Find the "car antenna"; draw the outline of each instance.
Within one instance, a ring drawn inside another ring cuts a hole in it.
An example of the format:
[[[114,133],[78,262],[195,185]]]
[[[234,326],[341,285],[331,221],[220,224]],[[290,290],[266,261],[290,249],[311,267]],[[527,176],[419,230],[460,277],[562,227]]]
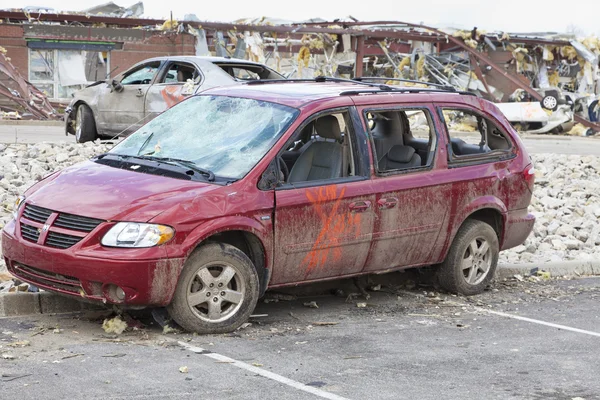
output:
[[[107,79],[113,72],[119,68],[119,66],[116,66],[116,67],[111,70],[111,71],[106,74],[105,79]]]

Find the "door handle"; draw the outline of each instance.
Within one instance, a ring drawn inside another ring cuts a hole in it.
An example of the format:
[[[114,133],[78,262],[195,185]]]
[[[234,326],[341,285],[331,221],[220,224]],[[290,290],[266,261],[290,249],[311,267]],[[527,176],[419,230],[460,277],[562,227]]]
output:
[[[377,203],[380,209],[387,209],[395,207],[398,203],[398,199],[393,197],[391,198],[381,198]]]
[[[139,97],[143,97],[144,95],[144,93],[142,89],[140,88],[138,88],[137,91],[136,96]]]
[[[371,207],[371,202],[369,201],[358,201],[350,204],[349,209],[350,207],[351,212],[363,212],[367,210]]]

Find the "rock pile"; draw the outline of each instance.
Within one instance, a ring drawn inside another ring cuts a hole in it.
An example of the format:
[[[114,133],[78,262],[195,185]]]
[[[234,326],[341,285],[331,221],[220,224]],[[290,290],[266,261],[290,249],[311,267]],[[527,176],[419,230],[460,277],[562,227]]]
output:
[[[573,260],[600,260],[600,157],[550,154],[539,154],[533,156],[536,172],[536,184],[530,209],[536,215],[537,219],[534,231],[523,245],[501,253],[500,262],[535,262]]]
[[[547,154],[533,155],[536,171],[536,186],[531,208],[537,218],[534,231],[523,245],[501,253],[500,262],[530,262],[557,261],[573,259],[585,260],[600,259],[600,157]],[[45,143],[21,144],[0,145],[0,229],[10,220],[14,199],[37,181],[55,171],[85,160],[96,154],[105,152],[112,146],[107,144]],[[3,261],[0,261],[0,271],[4,268]]]

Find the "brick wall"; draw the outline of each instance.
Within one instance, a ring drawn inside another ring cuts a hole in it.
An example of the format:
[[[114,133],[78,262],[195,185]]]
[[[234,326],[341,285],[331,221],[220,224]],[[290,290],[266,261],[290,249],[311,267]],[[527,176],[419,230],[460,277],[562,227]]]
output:
[[[24,34],[23,28],[18,25],[10,25],[0,24],[0,46],[4,47],[7,51],[7,57],[11,58],[11,62],[27,79],[28,75],[28,52],[26,46],[26,42],[23,38]]]
[[[127,37],[123,32],[131,31],[130,41],[115,41],[121,44],[122,48],[111,51],[111,69],[118,67],[111,76],[115,75],[127,69],[132,65],[147,58],[172,55],[195,55],[195,36],[186,33],[180,34],[157,31],[145,31],[140,39],[139,30],[132,30],[118,29],[118,36]],[[28,50],[24,30],[29,25],[7,24],[0,24],[0,45],[6,49],[13,65],[27,78],[28,74]],[[28,32],[27,37],[48,38],[58,39],[55,32],[57,26],[49,25],[45,35],[41,25],[35,25],[35,36]],[[80,33],[81,28],[72,29],[73,35],[69,36],[69,27],[61,26],[60,40],[82,40]],[[91,41],[103,41],[110,40],[105,33],[111,29],[104,28],[101,37],[92,35],[84,39]]]
[[[159,32],[142,41],[128,42],[123,43],[123,48],[120,50],[113,50],[111,53],[111,69],[119,68],[113,72],[112,76],[124,71],[132,65],[147,58],[163,56],[186,55],[195,55],[195,37],[188,34],[178,34],[164,35]]]

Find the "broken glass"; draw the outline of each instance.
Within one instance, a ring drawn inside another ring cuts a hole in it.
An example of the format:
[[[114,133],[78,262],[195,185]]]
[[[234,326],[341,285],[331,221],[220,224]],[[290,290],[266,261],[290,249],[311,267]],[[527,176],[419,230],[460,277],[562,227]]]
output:
[[[31,81],[50,81],[54,80],[54,55],[53,50],[38,50],[30,52],[30,69],[29,67]]]
[[[178,159],[192,161],[199,167],[213,172],[220,177],[239,179],[246,175],[272,147],[298,115],[299,111],[293,108],[269,102],[243,98],[204,95],[191,98],[171,108],[144,126],[112,149],[110,153],[135,156],[142,154],[154,157]]]

